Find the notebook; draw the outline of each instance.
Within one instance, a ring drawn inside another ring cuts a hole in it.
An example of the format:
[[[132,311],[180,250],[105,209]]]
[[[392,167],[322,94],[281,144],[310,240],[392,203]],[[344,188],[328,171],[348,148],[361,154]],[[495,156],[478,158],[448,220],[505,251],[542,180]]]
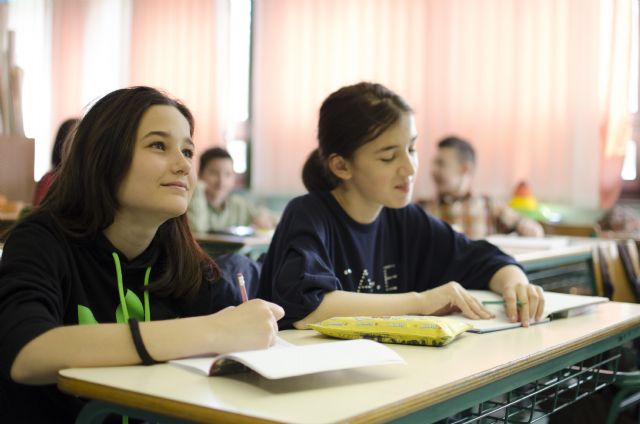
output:
[[[230,353],[216,356],[181,359],[169,361],[173,365],[187,368],[207,376],[214,376],[252,370],[269,379],[278,379],[317,373],[361,367],[388,364],[401,364],[406,362],[394,351],[381,343],[370,340],[361,339],[297,346],[281,340],[275,346],[267,349]]]
[[[559,317],[571,311],[575,311],[592,305],[609,301],[607,297],[587,296],[549,292],[545,292],[545,311],[542,320],[535,322],[530,322],[530,326],[547,322],[552,318]],[[465,317],[461,314],[456,314],[451,316],[468,323],[474,326],[469,332],[483,333],[502,330],[521,326],[520,322],[513,323],[506,316],[504,305],[485,305],[485,308],[492,312],[496,317],[488,320],[473,320]],[[469,290],[469,293],[481,301],[498,301],[503,299],[499,294],[490,291],[478,290]]]

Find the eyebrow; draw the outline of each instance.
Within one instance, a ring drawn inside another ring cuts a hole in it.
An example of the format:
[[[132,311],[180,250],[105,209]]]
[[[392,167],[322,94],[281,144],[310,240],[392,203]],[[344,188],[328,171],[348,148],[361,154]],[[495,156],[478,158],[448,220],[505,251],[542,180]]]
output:
[[[168,132],[162,131],[151,131],[144,136],[143,135],[143,139],[145,139],[151,136],[161,136],[165,138],[170,138],[171,136]],[[194,144],[191,138],[185,138],[184,141],[185,141],[192,146],[194,146]]]
[[[381,153],[389,151],[398,149],[400,147],[397,145],[393,145],[389,146],[383,147],[376,151],[375,153]],[[411,144],[415,143],[416,140],[418,136],[416,135],[415,135],[411,138],[410,142]]]

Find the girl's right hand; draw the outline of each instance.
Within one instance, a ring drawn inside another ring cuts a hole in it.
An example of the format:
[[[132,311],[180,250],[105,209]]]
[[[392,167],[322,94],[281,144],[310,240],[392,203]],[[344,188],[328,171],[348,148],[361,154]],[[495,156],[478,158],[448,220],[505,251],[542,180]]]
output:
[[[208,332],[212,347],[212,351],[219,354],[230,352],[267,348],[275,343],[278,330],[277,321],[284,316],[284,310],[276,304],[259,299],[252,299],[235,307],[231,306],[209,316],[210,320]]]
[[[453,281],[435,288],[418,293],[421,301],[420,310],[423,315],[446,315],[457,312],[462,312],[464,316],[473,319],[489,319],[494,317],[487,309],[462,286],[458,283]]]

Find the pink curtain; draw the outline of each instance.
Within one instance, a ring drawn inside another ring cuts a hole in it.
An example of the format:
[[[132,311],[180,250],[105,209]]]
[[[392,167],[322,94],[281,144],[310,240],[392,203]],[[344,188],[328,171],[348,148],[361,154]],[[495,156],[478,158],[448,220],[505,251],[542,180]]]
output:
[[[224,118],[221,106],[227,97],[225,82],[227,78],[226,59],[227,48],[226,9],[227,1],[223,0],[137,0],[133,2],[133,11],[131,27],[131,72],[130,77],[132,85],[151,85],[162,89],[183,100],[193,113],[196,121],[195,140],[197,154],[205,148],[223,143]]]
[[[604,70],[603,111],[600,146],[600,206],[608,208],[614,205],[619,196],[622,186],[620,175],[624,158],[626,144],[631,138],[631,118],[629,108],[630,81],[634,77],[631,73],[633,56],[633,35],[638,33],[638,28],[633,26],[633,0],[622,0],[606,4],[611,8],[605,9],[606,13],[603,22],[603,43],[609,55]]]
[[[423,22],[431,3],[421,0],[259,0],[254,2],[253,73],[252,181],[254,189],[267,192],[294,193],[303,191],[300,174],[304,160],[316,144],[315,136],[318,109],[323,99],[331,92],[344,85],[364,80],[378,81],[403,94],[422,118],[418,120],[418,129],[424,138],[428,124],[424,119],[428,99],[423,94],[426,89],[425,69],[429,66],[427,52],[422,46],[429,35],[430,27]]]
[[[291,194],[304,191],[299,177],[303,161],[315,145],[317,111],[324,97],[341,86],[364,80],[379,81],[403,95],[416,111],[421,165],[415,195],[422,198],[434,194],[428,170],[437,140],[454,133],[471,140],[477,149],[480,161],[475,183],[476,192],[507,198],[518,180],[525,179],[539,199],[591,206],[606,205],[617,196],[622,147],[629,132],[626,105],[629,75],[630,0],[612,2],[600,0],[255,0],[253,25],[252,186],[260,191]],[[228,0],[138,0],[131,2],[131,42],[127,70],[130,84],[155,85],[184,100],[196,115],[196,150],[220,143],[225,132],[228,67]],[[100,2],[80,0],[57,0],[53,2],[52,75],[54,125],[85,107],[83,89],[88,9]],[[611,19],[601,20],[606,5],[611,6]]]
[[[429,173],[436,141],[452,133],[469,139],[476,147],[480,159],[474,190],[507,199],[519,179],[527,180],[537,198],[596,207],[599,201],[600,124],[604,115],[600,87],[602,61],[611,59],[599,42],[603,29],[599,21],[602,3],[598,0],[546,0],[524,1],[500,0],[324,0],[256,0],[254,24],[253,172],[255,188],[270,192],[301,193],[300,169],[307,154],[314,147],[318,107],[324,98],[340,86],[363,80],[379,81],[403,95],[415,109],[418,123],[420,166],[416,189],[416,197],[434,195]],[[613,91],[625,90],[617,85]]]
[[[170,94],[183,100],[195,116],[196,122],[195,140],[197,153],[214,144],[221,144],[225,121],[221,105],[226,98],[227,62],[227,0],[136,0],[131,2],[131,22],[114,22],[114,26],[130,25],[130,46],[121,53],[130,57],[123,72],[129,78],[125,85],[149,85],[165,90]],[[88,27],[88,18],[91,7],[100,7],[102,3],[83,0],[55,0],[53,6],[52,35],[52,55],[53,121],[56,126],[65,118],[79,114],[85,106],[87,93],[83,93],[83,85],[100,75],[86,75],[86,56]]]
[[[83,107],[82,101],[83,57],[85,33],[85,23],[87,16],[89,3],[84,0],[53,1],[52,22],[51,61],[52,99],[52,111],[53,133],[50,139],[54,137],[58,127],[65,119],[80,115]]]

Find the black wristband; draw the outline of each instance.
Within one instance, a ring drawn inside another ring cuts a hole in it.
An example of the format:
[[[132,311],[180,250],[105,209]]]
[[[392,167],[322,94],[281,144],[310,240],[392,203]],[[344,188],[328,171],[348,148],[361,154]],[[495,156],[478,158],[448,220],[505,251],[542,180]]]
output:
[[[139,321],[135,318],[129,318],[128,322],[133,340],[136,350],[141,360],[144,365],[151,365],[159,362],[153,359],[148,352],[143,342],[140,331],[139,326]]]

